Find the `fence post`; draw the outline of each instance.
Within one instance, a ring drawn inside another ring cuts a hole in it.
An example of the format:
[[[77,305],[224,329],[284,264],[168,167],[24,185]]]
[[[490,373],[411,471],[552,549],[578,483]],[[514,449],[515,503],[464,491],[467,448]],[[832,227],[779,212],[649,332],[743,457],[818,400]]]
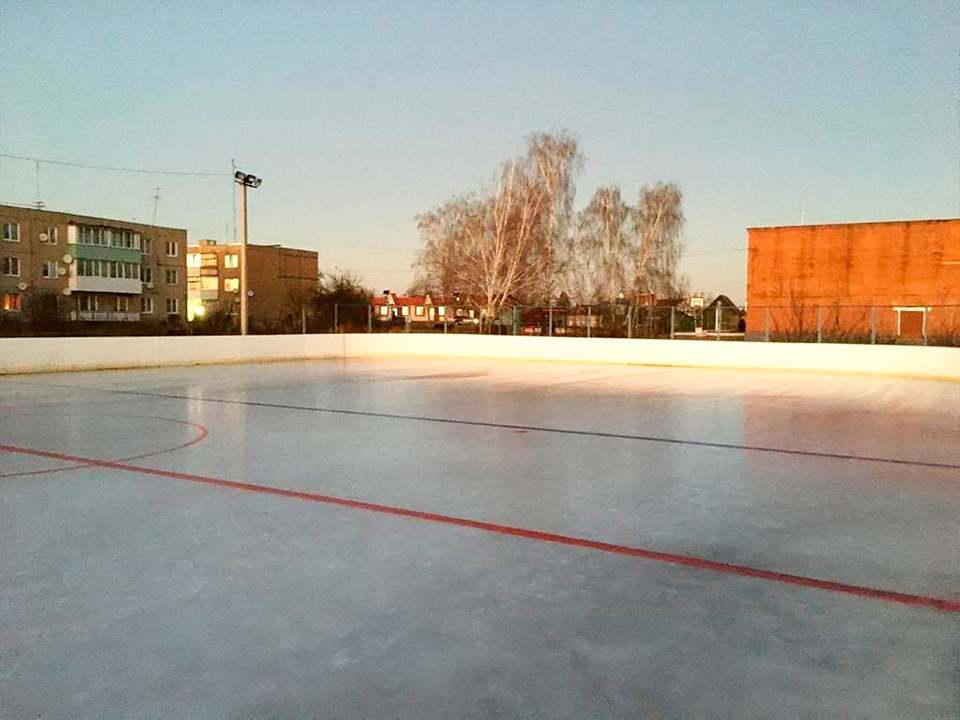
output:
[[[765,307],[765,314],[764,337],[764,341],[769,343],[770,339],[770,333],[769,329],[770,323],[770,307]]]
[[[817,306],[817,343],[822,343],[822,306]]]
[[[519,330],[518,325],[518,310],[517,306],[513,306],[513,335],[517,335]]]
[[[632,304],[628,304],[627,312],[626,316],[627,324],[627,337],[628,339],[632,338]]]
[[[334,333],[338,332],[338,305],[336,302],[334,305],[334,312],[333,331]]]
[[[589,338],[591,337],[591,307],[589,304],[587,307],[587,318],[586,337]]]
[[[367,313],[367,330],[368,334],[372,333],[372,314],[373,306],[368,304],[367,308],[368,312]]]
[[[548,336],[553,336],[553,302],[552,298],[549,302],[548,319]]]
[[[303,304],[301,304],[301,333],[306,335],[306,325],[305,312],[305,308]]]
[[[670,340],[675,339],[675,306],[670,306]]]
[[[878,326],[877,319],[877,310],[876,306],[871,306],[871,337],[870,341],[872,345],[876,343]]]
[[[718,304],[715,309],[715,325],[716,339],[718,342],[721,338],[720,334],[721,330],[722,316],[722,307]]]
[[[405,316],[404,315],[405,332],[408,333],[410,332],[410,318],[409,314]]]
[[[927,330],[927,308],[924,308],[922,315],[922,332],[923,344],[925,347],[928,343]]]
[[[444,334],[447,334],[447,317],[445,312],[443,319],[443,330]]]

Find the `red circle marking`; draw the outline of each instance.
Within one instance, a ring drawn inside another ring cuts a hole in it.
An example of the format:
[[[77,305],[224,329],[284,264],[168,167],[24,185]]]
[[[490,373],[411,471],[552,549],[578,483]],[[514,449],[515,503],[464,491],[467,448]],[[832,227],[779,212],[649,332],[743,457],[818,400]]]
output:
[[[116,414],[107,414],[100,417],[113,417],[147,419],[186,425],[198,429],[199,433],[194,439],[166,448],[117,459],[113,462],[126,462],[147,458],[180,450],[203,441],[208,437],[209,431],[204,425],[188,421],[165,417]],[[0,474],[0,478],[32,476],[60,472],[70,471],[94,466],[94,463],[77,463],[61,467],[21,472],[7,473]],[[70,415],[70,413],[61,413],[61,415]]]

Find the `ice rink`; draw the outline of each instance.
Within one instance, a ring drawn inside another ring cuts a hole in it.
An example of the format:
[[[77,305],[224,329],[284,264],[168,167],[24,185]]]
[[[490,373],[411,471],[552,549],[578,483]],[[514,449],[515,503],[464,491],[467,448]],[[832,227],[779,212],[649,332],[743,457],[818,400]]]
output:
[[[0,377],[0,718],[604,718],[956,718],[960,712],[960,383],[836,375],[430,359],[356,359]]]

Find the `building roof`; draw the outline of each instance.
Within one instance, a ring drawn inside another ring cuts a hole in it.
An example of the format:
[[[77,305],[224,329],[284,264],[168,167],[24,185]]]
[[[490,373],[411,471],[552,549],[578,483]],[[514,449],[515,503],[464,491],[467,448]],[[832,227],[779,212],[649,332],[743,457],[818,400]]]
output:
[[[230,253],[238,253],[242,243],[219,243],[212,241],[199,240],[201,241],[190,241],[187,246],[188,252],[211,253],[222,251]],[[283,246],[278,244],[264,245],[252,243],[247,243],[247,249],[278,249],[287,253],[304,253],[308,255],[318,255],[318,251]]]
[[[738,306],[734,303],[724,294],[720,294],[706,307],[713,308],[718,306],[729,307],[733,308],[738,309]]]
[[[803,224],[772,226],[760,226],[748,227],[747,230],[766,230],[785,229],[808,228],[830,228],[843,227],[855,225],[878,225],[887,224],[892,225],[896,224],[945,223],[960,222],[960,218],[940,218],[938,219],[913,219],[882,221],[863,221],[839,223]]]
[[[433,304],[429,295],[425,296],[401,296],[391,293],[387,296],[379,296],[374,298],[372,304],[376,306],[385,304],[390,305],[406,306],[417,305],[428,305]]]
[[[56,215],[67,216],[74,220],[85,222],[88,221],[92,224],[113,224],[127,228],[137,228],[148,231],[153,230],[173,230],[186,233],[186,229],[181,228],[129,221],[121,219],[92,216],[65,211],[44,208],[26,207],[4,204],[0,204],[0,211],[33,214],[41,216],[46,215]]]

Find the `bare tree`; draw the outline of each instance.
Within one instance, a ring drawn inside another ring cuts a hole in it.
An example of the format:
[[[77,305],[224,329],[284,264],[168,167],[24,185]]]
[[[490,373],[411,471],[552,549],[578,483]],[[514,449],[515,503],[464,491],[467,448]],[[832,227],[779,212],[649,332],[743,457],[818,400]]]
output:
[[[542,240],[541,228],[545,191],[529,158],[516,158],[504,163],[498,171],[494,188],[487,196],[458,196],[435,210],[418,217],[418,225],[425,244],[415,263],[418,286],[434,288],[448,297],[455,289],[482,302],[488,318],[495,317],[507,299],[524,298],[535,289],[538,278],[538,266],[531,260],[539,255],[538,242]]]
[[[470,291],[483,300],[488,318],[494,317],[509,298],[526,295],[536,286],[537,268],[529,259],[536,254],[534,246],[537,239],[545,197],[544,189],[527,159],[518,158],[505,162],[498,172],[496,186],[492,196],[487,201],[484,223],[469,223],[463,235],[462,252]]]
[[[447,298],[460,288],[464,274],[462,258],[458,256],[465,232],[472,219],[483,212],[476,200],[468,196],[458,196],[449,200],[435,210],[416,216],[417,226],[423,240],[423,246],[413,264],[416,273],[412,288],[416,288],[418,292],[431,292]]]
[[[629,268],[634,249],[626,228],[631,209],[622,199],[619,188],[615,186],[603,186],[596,190],[589,204],[578,215],[578,226],[577,259],[571,273],[573,280],[571,284],[575,292],[583,292],[588,301],[602,300],[613,301],[622,292],[629,290]]]
[[[685,221],[682,208],[682,192],[674,183],[657,183],[651,186],[644,186],[639,192],[638,203],[633,212],[638,251],[635,266],[635,292],[640,293],[651,293],[663,297],[672,297],[684,289],[685,281],[678,273],[678,267],[683,248],[681,235]]]
[[[584,160],[575,138],[564,130],[552,134],[541,133],[528,136],[528,156],[544,193],[543,210],[541,214],[542,228],[542,239],[534,245],[536,254],[532,261],[538,265],[537,292],[547,301],[553,299],[558,291],[559,280],[565,262],[570,256],[570,231],[573,199],[575,194],[574,175],[582,168]]]

